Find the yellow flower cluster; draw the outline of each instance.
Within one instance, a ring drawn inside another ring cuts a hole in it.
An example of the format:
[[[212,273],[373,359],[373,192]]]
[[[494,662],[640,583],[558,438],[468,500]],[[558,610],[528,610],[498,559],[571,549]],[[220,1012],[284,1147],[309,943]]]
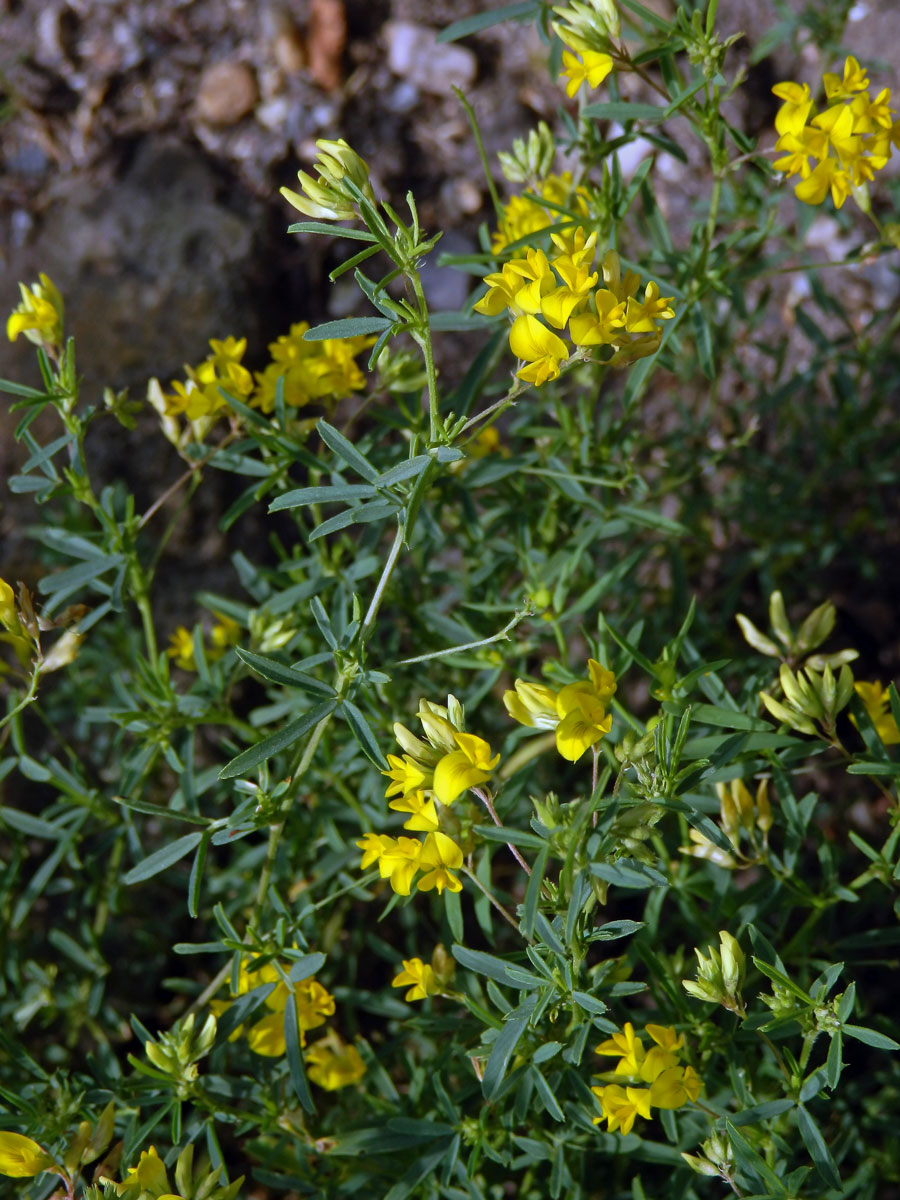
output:
[[[675,1109],[696,1100],[702,1088],[702,1082],[693,1068],[680,1062],[684,1046],[683,1037],[670,1027],[648,1024],[645,1031],[655,1044],[648,1050],[630,1023],[626,1023],[621,1033],[617,1033],[596,1047],[597,1054],[619,1058],[613,1074],[617,1077],[626,1077],[626,1083],[611,1083],[590,1088],[601,1104],[602,1115],[594,1118],[594,1123],[598,1124],[605,1119],[610,1133],[620,1128],[624,1135],[630,1132],[637,1116],[650,1118],[652,1108]]]
[[[557,750],[567,760],[575,762],[611,730],[612,718],[606,709],[617,687],[614,674],[592,658],[588,663],[589,679],[568,685],[556,692],[548,686],[516,679],[513,690],[505,692],[503,700],[509,715],[520,724],[537,729],[555,729]]]
[[[391,780],[385,792],[391,809],[410,814],[403,828],[425,834],[424,839],[368,833],[355,843],[363,852],[361,869],[377,863],[382,877],[388,879],[394,892],[409,896],[414,878],[422,872],[415,885],[419,891],[461,891],[462,884],[455,872],[463,865],[463,850],[440,826],[449,821],[448,809],[464,792],[487,782],[499,761],[486,740],[464,731],[462,706],[451,695],[447,707],[422,699],[417,713],[427,740],[423,741],[398,722],[393,728],[404,755],[388,755],[388,769],[383,773]]]
[[[821,204],[830,191],[835,206],[840,209],[851,190],[868,182],[890,159],[893,147],[900,147],[900,125],[890,107],[891,91],[885,87],[872,99],[866,72],[852,56],[846,58],[842,77],[832,73],[823,75],[827,105],[822,112],[815,112],[809,85],[788,81],[777,84],[772,90],[782,102],[775,121],[778,138],[775,148],[784,155],[774,163],[774,168],[790,176],[801,175],[794,191],[799,200],[811,205]]]
[[[21,302],[10,315],[7,322],[7,335],[10,341],[15,341],[21,332],[36,345],[53,348],[62,345],[64,307],[62,296],[47,275],[41,273],[38,282],[28,287],[20,282]]]
[[[240,638],[241,628],[236,621],[222,614],[218,623],[213,626],[209,633],[209,641],[204,648],[207,659],[215,661],[222,657],[228,648],[237,644]],[[170,636],[170,646],[166,652],[169,657],[174,659],[177,666],[184,670],[196,671],[197,667],[195,658],[193,633],[184,626],[180,624]]]
[[[498,228],[492,236],[491,248],[495,255],[499,254],[508,246],[543,230],[564,218],[557,208],[571,207],[577,215],[585,218],[588,214],[585,191],[581,188],[575,189],[572,174],[567,171],[560,174],[551,174],[543,181],[539,195],[529,191],[512,197],[503,208],[503,213],[498,222]],[[549,201],[549,205],[542,205],[541,200]]]
[[[255,968],[252,960],[240,964],[237,989],[233,992],[231,1001],[214,1001],[211,1006],[216,1016],[226,1011],[237,998],[262,985],[274,985],[264,1002],[269,1013],[246,1030],[246,1039],[251,1050],[262,1056],[277,1057],[286,1053],[286,1043],[284,1031],[285,1011],[289,998],[293,995],[301,1047],[306,1048],[306,1033],[323,1025],[335,1012],[335,998],[313,978],[305,978],[288,984],[290,964],[280,964],[272,961]],[[365,1066],[357,1049],[352,1045],[344,1044],[335,1030],[328,1030],[323,1037],[310,1046],[305,1057],[307,1072],[311,1080],[328,1091],[355,1083],[365,1074]],[[240,1025],[229,1040],[236,1040],[245,1030]]]
[[[364,387],[366,380],[355,358],[375,340],[369,337],[305,341],[303,335],[310,327],[307,321],[291,325],[290,332],[269,344],[270,361],[261,372],[252,373],[242,364],[248,346],[246,338],[210,339],[211,353],[197,366],[185,365],[185,380],[172,381],[170,393],[164,392],[156,380],[151,380],[147,398],[160,414],[165,435],[176,445],[183,446],[186,441],[201,440],[215,419],[228,412],[228,405],[221,393],[222,389],[249,406],[270,414],[274,410],[276,390],[281,380],[286,404],[297,410],[311,403],[333,403]],[[183,417],[188,423],[187,437],[180,428],[178,420]]]
[[[885,746],[900,744],[900,730],[890,708],[890,698],[889,689],[882,687],[880,681],[871,682],[856,682],[854,686],[879,737]]]
[[[519,378],[538,386],[559,376],[562,362],[568,359],[573,349],[553,330],[568,331],[572,342],[579,350],[607,346],[614,351],[606,361],[617,367],[655,352],[662,337],[658,322],[672,318],[671,297],[662,297],[657,283],[648,281],[641,301],[637,297],[641,277],[629,270],[622,277],[619,256],[614,249],[607,250],[602,263],[603,286],[598,287],[600,272],[593,269],[597,245],[597,232],[589,234],[580,226],[565,235],[551,234],[557,252],[550,259],[542,249],[531,249],[504,264],[500,272],[486,275],[487,294],[474,305],[475,310],[492,317],[507,309],[513,318],[509,339],[510,349],[525,364],[516,372]]]

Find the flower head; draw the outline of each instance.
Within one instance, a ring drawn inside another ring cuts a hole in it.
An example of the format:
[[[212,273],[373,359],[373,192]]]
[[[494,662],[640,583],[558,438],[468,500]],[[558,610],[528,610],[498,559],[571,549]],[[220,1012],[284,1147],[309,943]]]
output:
[[[54,1165],[53,1159],[38,1143],[23,1135],[9,1131],[0,1131],[0,1173],[9,1177],[26,1178],[31,1177],[51,1169]]]
[[[305,1066],[309,1079],[318,1086],[330,1091],[337,1090],[355,1084],[364,1077],[366,1069],[365,1064],[355,1045],[345,1043],[334,1031],[330,1031],[311,1046],[305,1056]]]
[[[454,736],[457,749],[443,757],[435,767],[433,785],[435,797],[443,804],[450,805],[467,789],[488,781],[500,758],[499,753],[491,758],[491,748],[488,742],[478,736],[454,730]]]
[[[30,288],[20,282],[21,302],[10,315],[7,322],[7,335],[10,341],[15,341],[21,332],[36,345],[54,347],[60,346],[63,339],[63,324],[64,308],[62,296],[47,275],[41,273],[37,283],[33,283]]]
[[[441,990],[432,967],[418,958],[403,961],[403,969],[392,980],[391,987],[410,987],[405,996],[406,1001],[420,1000],[440,993]]]

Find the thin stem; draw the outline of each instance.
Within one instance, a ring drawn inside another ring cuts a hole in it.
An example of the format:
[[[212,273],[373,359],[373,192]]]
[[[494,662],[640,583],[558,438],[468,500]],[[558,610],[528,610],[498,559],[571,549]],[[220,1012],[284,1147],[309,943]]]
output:
[[[473,642],[450,647],[446,649],[398,661],[395,666],[415,664],[435,659],[446,657],[453,654],[478,648],[505,639],[507,634],[523,620],[530,616],[534,615],[534,607],[527,606],[521,612],[517,610],[511,620],[497,633],[486,638]]]
[[[427,304],[419,273],[413,267],[406,273],[418,303],[420,326],[412,335],[422,351],[425,363],[429,404],[430,443],[437,444],[440,419],[437,386],[437,376],[434,358]]]
[[[502,829],[502,823],[495,809],[489,792],[476,788],[472,788],[473,793],[482,801],[495,824]],[[532,874],[531,869],[513,843],[507,841],[506,845],[516,860],[529,876]]]
[[[35,666],[27,691],[20,702],[16,705],[0,719],[0,730],[36,699],[37,687],[40,676],[40,666]]]
[[[503,207],[501,203],[491,174],[489,162],[476,116],[473,107],[464,94],[459,88],[454,86],[453,89],[465,110],[471,126],[483,168],[486,181],[494,210],[499,223],[503,216]]]
[[[364,641],[376,617],[382,603],[387,586],[396,564],[403,542],[403,531],[402,526],[398,525],[397,531],[382,572],[360,630],[360,640]]]
[[[518,924],[515,920],[478,878],[469,868],[463,865],[461,869],[466,876],[473,882],[503,918],[509,924],[518,932],[520,932]]]

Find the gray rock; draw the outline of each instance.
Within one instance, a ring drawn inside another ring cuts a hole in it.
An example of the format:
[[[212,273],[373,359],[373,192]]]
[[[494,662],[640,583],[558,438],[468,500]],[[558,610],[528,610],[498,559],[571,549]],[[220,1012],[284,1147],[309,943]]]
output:
[[[436,39],[436,32],[428,27],[405,21],[388,21],[384,27],[388,56],[388,63],[392,72],[424,91],[438,95],[450,95],[454,86],[464,90],[474,83],[477,72],[477,59],[472,51],[460,45],[439,43]]]

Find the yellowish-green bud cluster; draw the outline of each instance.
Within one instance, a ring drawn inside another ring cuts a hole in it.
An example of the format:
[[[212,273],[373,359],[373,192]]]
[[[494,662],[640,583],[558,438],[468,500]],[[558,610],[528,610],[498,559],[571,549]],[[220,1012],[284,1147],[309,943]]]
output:
[[[369,200],[374,200],[369,178],[368,166],[349,146],[344,139],[331,140],[319,139],[316,144],[319,155],[314,168],[319,173],[316,181],[307,172],[297,173],[304,195],[285,187],[281,188],[281,193],[295,209],[312,218],[324,220],[354,219],[358,214],[357,197],[347,186],[348,181]]]
[[[721,1005],[740,1016],[744,1015],[744,1005],[740,994],[745,972],[745,957],[737,940],[728,931],[719,931],[720,943],[718,950],[708,946],[708,953],[705,957],[699,949],[695,949],[698,965],[696,981],[683,980],[682,985],[689,994],[700,1000]]]

